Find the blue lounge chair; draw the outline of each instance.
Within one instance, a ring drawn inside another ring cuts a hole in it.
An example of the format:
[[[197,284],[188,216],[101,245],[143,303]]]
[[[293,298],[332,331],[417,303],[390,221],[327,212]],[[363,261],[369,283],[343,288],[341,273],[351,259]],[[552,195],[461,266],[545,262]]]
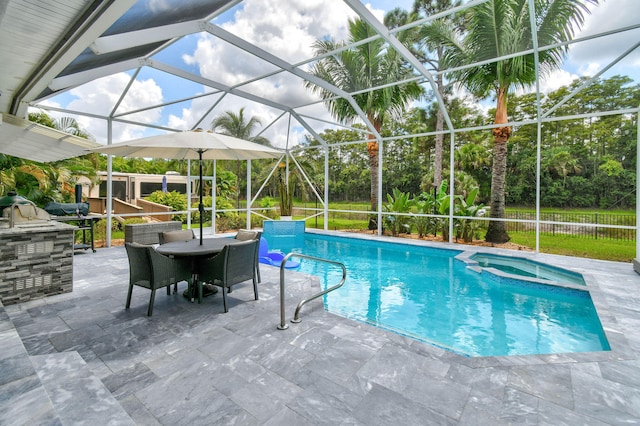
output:
[[[270,265],[280,267],[285,254],[278,250],[269,250],[267,241],[263,238],[261,238],[259,248],[259,262]],[[298,261],[287,260],[285,264],[285,269],[294,269],[300,266],[300,262]]]

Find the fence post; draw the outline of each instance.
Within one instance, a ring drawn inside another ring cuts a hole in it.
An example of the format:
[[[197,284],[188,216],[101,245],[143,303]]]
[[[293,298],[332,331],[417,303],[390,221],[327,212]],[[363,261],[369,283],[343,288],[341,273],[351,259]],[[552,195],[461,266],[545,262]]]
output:
[[[594,227],[595,231],[595,238],[597,241],[598,237],[598,228],[596,227]],[[598,224],[598,213],[595,213],[595,224]]]

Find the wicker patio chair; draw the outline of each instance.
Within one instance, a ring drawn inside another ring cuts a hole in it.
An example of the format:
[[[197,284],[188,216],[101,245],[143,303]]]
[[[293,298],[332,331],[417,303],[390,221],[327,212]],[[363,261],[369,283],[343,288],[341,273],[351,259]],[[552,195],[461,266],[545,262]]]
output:
[[[176,278],[177,280],[174,287],[174,293],[177,293],[177,282],[184,281],[190,282],[193,274],[192,267],[192,260],[187,258],[174,258],[174,263]],[[172,242],[187,241],[195,239],[195,235],[193,229],[187,229],[185,230],[179,230],[159,232],[158,235],[158,240],[160,245]]]
[[[262,235],[261,231],[248,230],[244,229],[239,229],[236,235],[235,239],[243,241],[250,240],[255,240],[260,241]],[[256,253],[255,268],[255,272],[258,284],[261,280],[259,265],[258,251]],[[231,288],[229,290],[231,293]]]
[[[258,247],[258,240],[248,240],[237,244],[227,245],[219,254],[212,258],[205,259],[198,264],[198,296],[200,301],[202,298],[202,282],[206,282],[222,288],[224,312],[228,312],[226,297],[227,291],[232,285],[244,282],[248,280],[253,280],[254,296],[258,301],[258,293],[255,269],[255,258]]]
[[[156,252],[153,246],[149,245],[143,245],[136,243],[126,243],[125,246],[128,257],[130,274],[129,286],[125,308],[129,309],[132,295],[133,287],[138,286],[149,289],[151,292],[147,315],[152,316],[156,290],[165,287],[167,288],[167,295],[170,295],[170,285],[176,282],[176,278],[174,260]]]
[[[158,235],[159,244],[163,244],[171,242],[183,241],[187,241],[195,239],[195,235],[192,229],[183,230],[169,231],[159,232]]]

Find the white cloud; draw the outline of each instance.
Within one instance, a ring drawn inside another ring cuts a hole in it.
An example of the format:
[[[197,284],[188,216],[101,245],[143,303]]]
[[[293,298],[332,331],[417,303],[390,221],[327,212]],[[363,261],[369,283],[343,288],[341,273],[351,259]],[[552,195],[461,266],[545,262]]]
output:
[[[590,6],[591,13],[586,16],[583,28],[583,35],[590,35],[598,33],[617,29],[638,24],[640,13],[637,0],[601,0],[598,6]]]
[[[580,76],[561,69],[558,70],[555,70],[548,76],[540,81],[540,89],[541,93],[547,94],[556,90],[571,83]]]
[[[566,67],[585,76],[592,76],[620,56],[634,45],[640,38],[640,29],[635,29],[577,43],[570,47],[569,56]],[[640,8],[637,0],[607,0],[600,2],[598,6],[591,8],[591,14],[586,16],[585,23],[581,32],[574,37],[577,39],[640,24]],[[637,49],[611,70],[615,73],[632,73],[631,77],[637,80],[639,76],[636,69],[640,61],[640,51]]]
[[[235,12],[234,21],[223,24],[224,29],[254,44],[260,48],[293,64],[313,57],[313,44],[317,39],[331,37],[337,40],[345,39],[347,32],[347,18],[356,16],[354,12],[340,0],[302,0],[294,2],[290,0],[277,0],[266,2],[259,0],[247,0],[242,3],[242,8]],[[231,86],[255,77],[264,75],[277,68],[207,34],[202,34],[199,39],[195,51],[182,57],[186,64],[197,66],[203,76],[211,78]],[[238,89],[284,105],[297,105],[306,104],[317,99],[310,91],[304,88],[302,80],[294,75],[282,72]],[[244,106],[246,115],[261,118],[265,126],[272,122],[281,112],[265,106],[251,103],[239,97],[229,97],[229,101],[220,104],[213,114],[219,114],[228,110],[236,112]],[[183,110],[183,117],[172,117],[172,122],[193,124],[210,106],[210,102],[202,103],[194,100],[191,110]],[[288,120],[280,120],[269,130],[273,144],[282,147],[286,145]],[[328,112],[320,106],[314,110],[328,119]],[[295,143],[302,136],[290,134],[288,138]]]
[[[385,10],[379,9],[377,9],[369,3],[366,3],[366,8],[370,10],[373,15],[382,23],[384,19]],[[390,5],[389,10],[399,6],[394,5]]]
[[[130,76],[125,73],[120,73],[95,80],[73,89],[68,93],[74,98],[65,107],[70,110],[85,112],[98,115],[107,116],[117,102],[130,80]],[[124,112],[138,109],[147,106],[158,104],[162,102],[162,89],[152,79],[146,80],[136,80],[131,86],[127,95],[120,104],[118,111]],[[83,129],[90,133],[97,141],[103,143],[107,143],[107,124],[105,120],[80,115],[74,117]],[[144,129],[140,127],[115,123],[113,127],[113,141],[116,142],[141,137]],[[162,112],[158,109],[130,115],[125,118],[145,123],[157,123],[160,118]],[[55,106],[55,101],[46,101],[43,105]],[[60,113],[50,114],[59,117]],[[71,114],[61,114],[69,116]]]
[[[190,130],[189,122],[195,121],[192,116],[190,108],[183,108],[181,117],[174,114],[170,114],[168,120],[168,124],[167,122],[168,127],[174,128],[182,130]]]

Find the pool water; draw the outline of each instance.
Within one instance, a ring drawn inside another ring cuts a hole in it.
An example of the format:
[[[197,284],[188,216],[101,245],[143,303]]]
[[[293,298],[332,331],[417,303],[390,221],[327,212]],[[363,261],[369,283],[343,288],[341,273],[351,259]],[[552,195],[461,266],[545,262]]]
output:
[[[468,269],[464,263],[454,260],[459,251],[306,233],[303,238],[288,246],[284,240],[268,246],[288,252],[293,251],[344,263],[347,269],[347,279],[343,287],[324,296],[325,308],[330,312],[367,323],[469,356],[496,356],[601,351],[610,349],[589,293],[578,289],[558,287],[512,279],[496,279],[488,274],[479,274]],[[303,259],[300,271],[318,276],[324,287],[336,285],[341,280],[341,269],[326,264]]]

